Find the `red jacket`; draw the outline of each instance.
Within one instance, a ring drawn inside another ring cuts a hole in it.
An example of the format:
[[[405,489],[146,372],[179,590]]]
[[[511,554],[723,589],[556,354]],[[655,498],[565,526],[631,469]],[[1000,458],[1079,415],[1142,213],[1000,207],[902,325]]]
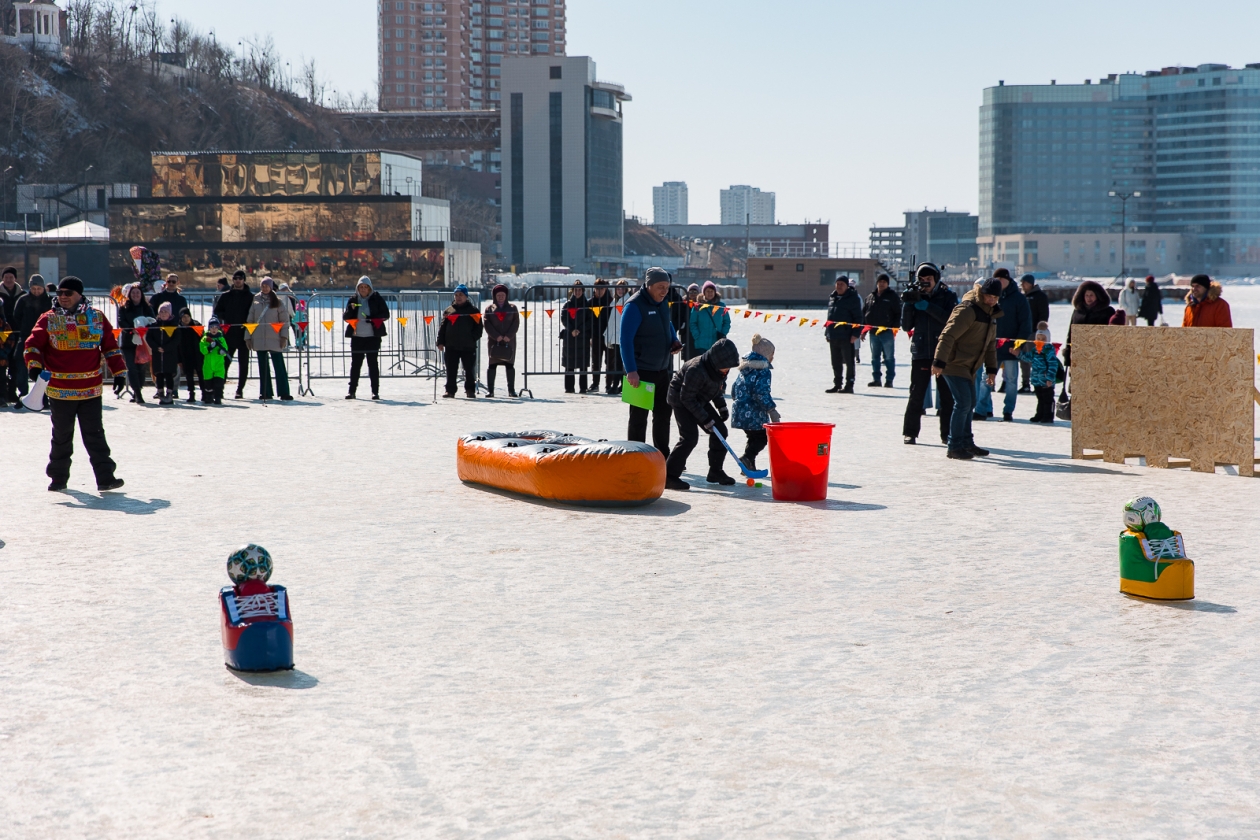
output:
[[[1232,328],[1232,319],[1229,304],[1221,298],[1222,286],[1216,282],[1212,282],[1209,289],[1206,299],[1198,303],[1194,303],[1191,296],[1187,295],[1182,327],[1219,327]]]
[[[52,375],[46,392],[49,399],[84,400],[102,396],[102,360],[106,363],[114,377],[125,372],[125,364],[112,326],[101,311],[91,307],[84,302],[70,312],[57,306],[40,316],[25,344],[24,360],[27,368],[43,368]]]

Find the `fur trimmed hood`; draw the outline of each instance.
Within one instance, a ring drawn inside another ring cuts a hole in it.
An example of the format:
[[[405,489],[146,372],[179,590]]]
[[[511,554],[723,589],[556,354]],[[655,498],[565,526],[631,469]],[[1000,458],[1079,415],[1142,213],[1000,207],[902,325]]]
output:
[[[1206,299],[1208,301],[1215,301],[1221,298],[1223,291],[1221,283],[1211,280]],[[1192,304],[1192,292],[1188,292],[1184,301],[1188,304]]]

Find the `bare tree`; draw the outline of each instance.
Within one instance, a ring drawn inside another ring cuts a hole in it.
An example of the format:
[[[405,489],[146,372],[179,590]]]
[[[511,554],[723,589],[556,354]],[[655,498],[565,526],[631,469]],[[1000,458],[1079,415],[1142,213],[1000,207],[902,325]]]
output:
[[[301,64],[302,83],[309,103],[313,106],[322,105],[326,85],[319,77],[315,59],[313,58]]]

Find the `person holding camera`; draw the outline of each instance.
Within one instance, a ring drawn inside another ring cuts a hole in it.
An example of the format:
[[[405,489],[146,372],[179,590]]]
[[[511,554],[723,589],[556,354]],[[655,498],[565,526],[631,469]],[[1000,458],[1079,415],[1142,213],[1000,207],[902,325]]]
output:
[[[923,263],[917,269],[910,285],[902,294],[901,328],[911,336],[911,377],[909,398],[903,422],[903,443],[910,445],[915,444],[919,435],[926,396],[932,381],[932,362],[940,335],[958,301],[957,295],[941,281],[939,269],[931,263]],[[937,377],[936,384],[941,401],[938,415],[942,443],[947,443],[953,400],[949,389],[942,378]]]

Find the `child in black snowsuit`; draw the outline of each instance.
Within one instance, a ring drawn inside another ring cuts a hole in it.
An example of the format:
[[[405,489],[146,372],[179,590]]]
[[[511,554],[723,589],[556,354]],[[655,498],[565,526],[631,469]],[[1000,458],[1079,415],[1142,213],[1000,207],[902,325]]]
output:
[[[724,397],[727,373],[740,362],[737,347],[729,339],[720,339],[701,355],[687,361],[671,378],[666,399],[673,410],[681,438],[670,452],[666,465],[666,489],[687,490],[690,486],[681,479],[689,455],[697,444],[700,429],[710,432],[715,428],[725,437],[728,433],[724,421],[730,416]],[[707,482],[732,486],[736,481],[723,471],[726,449],[716,437],[711,435],[708,450],[709,468]]]
[[[201,331],[193,329],[202,325],[193,319],[189,309],[185,307],[180,309],[179,318],[180,329],[175,332],[179,340],[179,359],[188,393],[187,402],[192,403],[196,401],[194,386],[194,381],[200,384],[202,395],[202,403],[206,402],[206,386],[202,371],[204,358],[200,348]]]

